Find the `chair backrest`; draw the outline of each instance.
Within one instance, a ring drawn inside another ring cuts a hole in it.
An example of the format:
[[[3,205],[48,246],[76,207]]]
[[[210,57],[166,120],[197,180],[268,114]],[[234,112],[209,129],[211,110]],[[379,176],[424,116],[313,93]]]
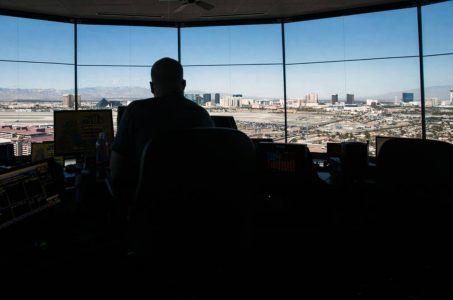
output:
[[[254,186],[256,155],[254,145],[246,135],[234,129],[218,128],[199,128],[173,132],[148,143],[143,152],[137,196],[137,209],[147,221],[142,223],[144,235],[151,235],[151,248],[157,244],[162,251],[158,251],[168,256],[172,253],[181,258],[188,255],[207,258],[232,248],[238,248],[242,242],[244,230],[250,223],[249,217]]]
[[[394,138],[389,140],[385,141],[380,150],[377,160],[380,181],[387,184],[394,185],[419,186],[420,187],[446,185],[451,185],[452,181],[453,161],[453,145],[445,142],[429,140],[402,138]]]
[[[450,198],[453,193],[451,173],[453,169],[453,145],[445,142],[430,140],[399,138],[394,138],[384,142],[377,158],[379,189],[377,206],[378,224],[380,228],[387,228],[386,238],[395,244],[401,241],[404,234],[404,245],[427,245],[434,250],[440,248],[432,246],[434,240],[439,240],[451,233],[452,223],[453,203]],[[413,251],[413,246],[408,252]]]
[[[220,179],[228,179],[233,180],[254,171],[255,165],[255,147],[248,137],[243,133],[234,129],[220,128],[198,128],[172,132],[153,141],[149,141],[143,152],[141,164],[141,180],[146,185],[139,187],[139,192],[146,191],[150,179],[169,185],[187,185],[187,183],[207,189],[212,188],[217,189],[217,185],[221,185]],[[179,181],[175,179],[184,179],[184,181]]]
[[[211,118],[213,121],[215,125],[215,127],[221,128],[225,128],[238,129],[234,118],[233,116],[211,116]]]

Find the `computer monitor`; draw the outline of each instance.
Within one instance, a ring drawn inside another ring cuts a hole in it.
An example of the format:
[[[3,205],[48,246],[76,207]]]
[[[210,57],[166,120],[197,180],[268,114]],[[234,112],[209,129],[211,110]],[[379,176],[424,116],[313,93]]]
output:
[[[378,157],[378,156],[383,144],[387,141],[394,138],[395,137],[388,137],[380,136],[376,136],[376,157]]]
[[[46,142],[38,143],[32,143],[31,146],[31,158],[32,162],[43,160],[50,158],[54,156],[54,142],[50,141]]]
[[[327,156],[330,157],[341,157],[342,153],[342,147],[341,143],[327,143]]]
[[[57,181],[52,170],[51,160],[32,164],[28,166],[13,170],[9,170],[0,175],[0,229],[4,228],[14,223],[24,219],[56,204],[60,202],[60,196]]]
[[[0,164],[10,164],[14,159],[14,145],[11,143],[6,143],[4,144],[0,144]]]
[[[257,150],[260,156],[261,165],[266,173],[291,174],[298,174],[304,172],[312,163],[309,151],[307,146],[303,144],[263,143],[260,143]]]
[[[229,128],[238,130],[234,117],[232,116],[211,116],[211,118],[213,121],[215,125],[215,127]]]
[[[113,123],[111,110],[80,110],[76,111],[54,111],[54,149],[55,155],[62,156],[95,156],[96,142],[101,131],[106,134],[107,141],[110,145],[113,141]]]

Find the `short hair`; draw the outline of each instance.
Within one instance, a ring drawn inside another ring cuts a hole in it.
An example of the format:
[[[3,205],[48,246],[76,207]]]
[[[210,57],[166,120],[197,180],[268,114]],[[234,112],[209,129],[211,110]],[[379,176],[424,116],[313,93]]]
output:
[[[181,64],[177,61],[171,58],[165,57],[155,62],[152,67],[151,72],[151,78],[153,82],[166,83],[172,83],[177,82],[183,80],[183,68]]]

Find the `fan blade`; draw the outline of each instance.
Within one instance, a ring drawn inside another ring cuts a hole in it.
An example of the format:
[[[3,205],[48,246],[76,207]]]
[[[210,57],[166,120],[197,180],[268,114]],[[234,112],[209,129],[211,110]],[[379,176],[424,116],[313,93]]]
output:
[[[190,3],[185,3],[183,4],[174,10],[174,13],[178,13],[183,11]]]
[[[201,8],[208,11],[212,10],[215,6],[211,4],[204,1],[203,1],[199,0],[201,1],[196,1],[195,4]]]

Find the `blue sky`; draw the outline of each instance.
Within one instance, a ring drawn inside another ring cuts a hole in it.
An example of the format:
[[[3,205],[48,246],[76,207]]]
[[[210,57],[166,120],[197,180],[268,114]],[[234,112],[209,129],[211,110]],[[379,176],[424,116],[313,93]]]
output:
[[[185,66],[188,89],[228,93],[241,93],[245,95],[265,97],[283,97],[282,52],[280,25],[241,26],[190,28],[181,29],[183,65],[230,64],[270,64],[261,66]],[[286,24],[286,59],[289,64],[336,60],[418,55],[416,8]],[[417,57],[387,60],[291,65],[287,66],[287,91],[289,97],[301,97],[310,92],[318,92],[324,99],[335,93],[344,94],[353,93],[360,97],[418,88],[419,80]],[[164,56],[177,58],[177,30],[172,28],[161,28],[79,25],[78,30],[78,54],[79,64],[97,64],[151,65],[155,60]],[[73,25],[0,16],[0,59],[43,61],[49,61],[69,64],[73,62]],[[68,89],[73,88],[73,66],[14,63],[0,62],[0,87],[15,88],[45,88]],[[424,45],[425,54],[453,52],[452,20],[453,16],[453,1],[428,6],[423,9]],[[98,86],[141,86],[147,88],[149,79],[149,67],[138,68],[108,67],[79,67],[79,87]],[[426,58],[426,86],[453,84],[453,56]]]

